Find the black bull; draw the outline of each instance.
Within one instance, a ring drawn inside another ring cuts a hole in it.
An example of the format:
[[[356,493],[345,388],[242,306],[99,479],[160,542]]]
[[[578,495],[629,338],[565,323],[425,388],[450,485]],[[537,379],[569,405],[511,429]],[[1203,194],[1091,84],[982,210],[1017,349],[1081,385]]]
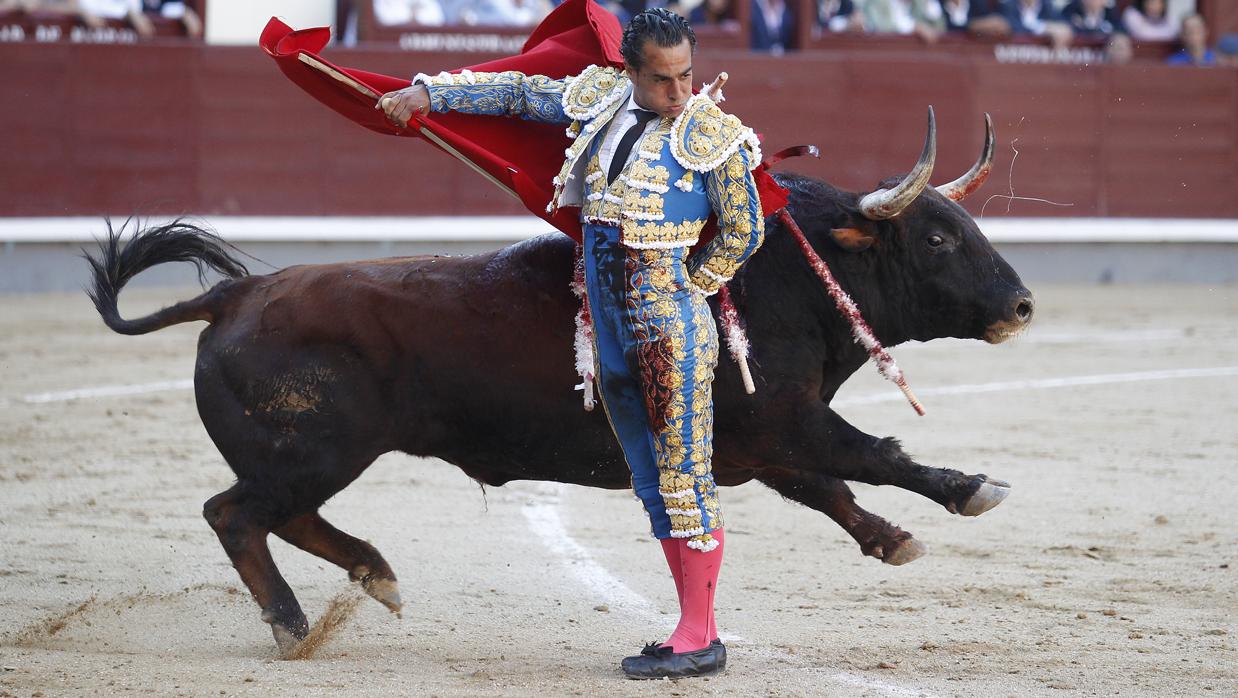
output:
[[[204,320],[194,376],[199,416],[238,479],[235,485],[206,502],[203,513],[271,625],[281,650],[287,653],[307,631],[307,619],[269,554],[268,533],[341,567],[372,596],[397,613],[401,604],[393,570],[374,547],[333,527],[316,513],[322,504],[357,478],[379,455],[392,451],[442,458],[486,485],[538,479],[614,489],[630,487],[629,472],[602,409],[583,411],[574,368],[573,244],[563,235],[542,236],[495,252],[465,257],[420,257],[293,267],[265,276],[249,276],[218,238],[178,222],[141,231],[124,247],[112,233],[95,260],[93,299],[109,328],[136,335],[185,321]],[[785,497],[826,513],[858,542],[863,553],[895,565],[909,562],[925,550],[910,534],[857,506],[845,480],[902,487],[938,502],[953,513],[976,515],[998,504],[1008,491],[1005,482],[917,464],[892,440],[857,431],[828,405],[841,384],[867,360],[788,231],[771,216],[764,245],[729,285],[747,325],[758,392],[746,395],[736,365],[724,356],[716,373],[714,475],[721,486],[759,480]],[[779,179],[791,192],[790,212],[886,346],[950,336],[1000,342],[1026,325],[1031,314],[1031,295],[954,199],[970,186],[913,191],[892,214],[874,215],[873,193],[862,198],[813,179],[791,175]],[[115,296],[129,277],[168,260],[210,266],[229,277],[199,296],[134,321],[120,318]]]

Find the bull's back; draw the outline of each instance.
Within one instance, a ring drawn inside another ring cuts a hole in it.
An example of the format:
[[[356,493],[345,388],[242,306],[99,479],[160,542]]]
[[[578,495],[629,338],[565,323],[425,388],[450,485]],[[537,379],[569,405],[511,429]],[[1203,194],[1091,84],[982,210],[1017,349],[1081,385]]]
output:
[[[547,328],[555,329],[554,317],[566,315],[564,323],[569,333],[572,327],[571,244],[565,237],[562,243],[546,236],[490,253],[460,257],[422,256],[297,266],[270,275],[249,277],[234,284],[225,307],[213,327],[212,340],[233,346],[265,341],[346,344],[381,366],[412,352],[426,352],[448,343],[454,356],[487,350],[506,333],[516,331],[541,317]]]
[[[355,429],[377,444],[378,451],[397,450],[445,458],[481,480],[497,484],[510,479],[557,479],[624,487],[628,476],[600,409],[588,414],[581,407],[572,354],[576,300],[570,290],[574,250],[568,238],[544,236],[491,253],[462,257],[414,257],[293,267],[264,277],[249,277],[237,283],[219,320],[204,332],[199,353],[199,402],[220,405],[219,385],[251,421],[267,422],[272,430],[308,431],[327,429],[339,439]],[[208,406],[202,413],[204,422],[222,420]]]

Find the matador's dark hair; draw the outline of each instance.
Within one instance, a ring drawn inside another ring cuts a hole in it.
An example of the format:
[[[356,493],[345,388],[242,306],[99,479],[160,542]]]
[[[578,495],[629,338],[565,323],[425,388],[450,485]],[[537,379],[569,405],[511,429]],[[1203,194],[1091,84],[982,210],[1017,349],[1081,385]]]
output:
[[[676,46],[687,39],[694,54],[696,46],[696,38],[693,30],[685,18],[665,8],[651,8],[643,11],[634,16],[625,27],[621,43],[621,52],[627,67],[638,70],[642,67],[643,58],[642,51],[646,40],[651,40],[658,46],[667,48]]]

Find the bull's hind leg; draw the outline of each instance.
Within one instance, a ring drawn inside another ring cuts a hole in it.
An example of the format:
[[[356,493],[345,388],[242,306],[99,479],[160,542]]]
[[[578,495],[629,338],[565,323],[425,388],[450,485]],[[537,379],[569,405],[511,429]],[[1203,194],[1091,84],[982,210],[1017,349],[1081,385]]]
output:
[[[816,473],[781,469],[771,469],[760,473],[758,479],[785,497],[824,513],[836,522],[859,544],[864,555],[871,556],[891,565],[902,565],[917,559],[927,551],[927,547],[906,531],[880,517],[865,510],[858,505],[850,488],[841,480]]]
[[[383,402],[382,386],[341,347],[284,336],[278,332],[215,336],[221,325],[213,325],[202,334],[195,379],[198,406],[205,428],[238,478],[238,485],[208,502],[204,511],[243,580],[262,609],[263,619],[270,623],[281,653],[286,656],[308,632],[307,621],[293,594],[272,561],[266,540],[269,533],[282,531],[288,539],[314,547],[314,529],[290,524],[299,517],[313,514],[331,497],[357,478],[387,448],[382,439],[389,426],[374,409]]]
[[[232,488],[208,500],[202,513],[215,532],[241,578],[262,610],[262,619],[270,625],[281,654],[287,656],[308,633],[308,622],[293,592],[281,575],[272,558],[266,541],[268,534],[286,518],[272,503],[274,499],[251,484],[241,480]]]
[[[365,592],[400,617],[402,606],[396,577],[390,566],[374,546],[339,530],[325,520],[316,512],[299,515],[274,531],[283,540],[311,554],[321,558],[346,570],[351,580],[360,583]]]

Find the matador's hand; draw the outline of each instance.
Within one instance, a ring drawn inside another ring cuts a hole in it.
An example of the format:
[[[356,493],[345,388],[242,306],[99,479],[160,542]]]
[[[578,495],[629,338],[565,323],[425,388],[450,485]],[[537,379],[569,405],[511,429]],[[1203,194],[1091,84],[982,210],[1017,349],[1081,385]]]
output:
[[[382,109],[390,120],[402,127],[407,126],[409,120],[414,114],[423,115],[430,111],[430,103],[428,91],[424,85],[417,84],[403,89],[385,94],[379,99],[375,109]]]

